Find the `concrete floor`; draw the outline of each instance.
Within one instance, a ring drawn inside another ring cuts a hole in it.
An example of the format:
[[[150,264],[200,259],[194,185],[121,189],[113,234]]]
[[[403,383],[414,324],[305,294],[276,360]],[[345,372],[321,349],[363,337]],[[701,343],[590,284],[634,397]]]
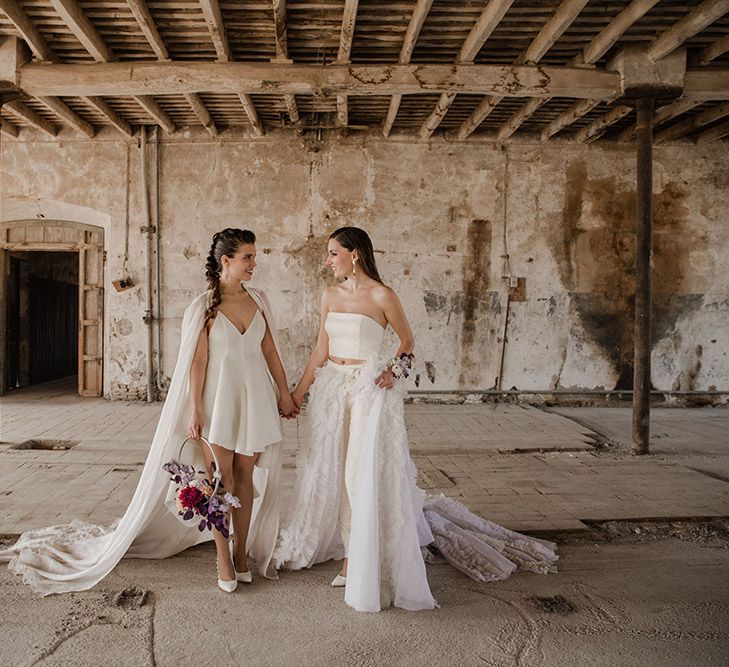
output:
[[[327,586],[337,569],[332,563],[304,572],[282,574],[279,582],[257,581],[229,595],[215,589],[212,548],[203,545],[166,561],[126,560],[96,588],[89,592],[39,598],[4,568],[0,574],[4,615],[0,653],[5,664],[22,665],[272,665],[330,666],[359,665],[459,665],[650,666],[725,665],[729,642],[729,548],[672,539],[630,544],[577,543],[561,547],[560,573],[544,576],[522,573],[496,584],[480,585],[445,565],[428,566],[431,585],[441,607],[429,613],[389,610],[376,614],[358,614],[344,605],[341,591]],[[148,594],[143,604],[134,591],[120,592],[133,587]]]
[[[257,581],[229,596],[216,589],[213,550],[206,544],[164,561],[124,560],[99,586],[88,592],[39,599],[5,568],[0,569],[3,609],[0,630],[0,659],[14,665],[197,665],[201,663],[271,665],[724,665],[729,651],[729,521],[729,451],[726,408],[653,410],[654,454],[635,459],[624,442],[630,414],[621,409],[562,409],[550,412],[520,405],[413,405],[407,406],[408,429],[422,487],[456,497],[474,510],[511,528],[550,535],[560,543],[559,573],[541,576],[521,572],[498,584],[479,585],[446,565],[428,565],[431,585],[441,609],[415,613],[391,609],[375,615],[353,613],[342,601],[343,593],[328,586],[338,567],[331,562],[300,573],[282,573],[279,582]],[[161,406],[77,398],[52,385],[14,393],[0,400],[0,539],[6,543],[23,530],[80,517],[106,523],[122,512],[132,492]],[[285,487],[291,490],[298,446],[306,437],[306,417],[286,425]],[[13,448],[33,438],[70,440],[78,444],[68,450],[51,451]],[[80,498],[76,491],[81,481],[94,492]]]

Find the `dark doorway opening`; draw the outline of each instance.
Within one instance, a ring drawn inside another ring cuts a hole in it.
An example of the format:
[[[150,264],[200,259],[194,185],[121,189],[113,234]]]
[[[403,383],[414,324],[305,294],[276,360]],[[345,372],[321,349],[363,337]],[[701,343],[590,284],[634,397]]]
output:
[[[10,256],[7,303],[6,336],[7,346],[5,386],[6,390],[67,378],[69,390],[76,385],[74,377],[78,372],[79,288],[79,261],[77,252],[13,252]]]

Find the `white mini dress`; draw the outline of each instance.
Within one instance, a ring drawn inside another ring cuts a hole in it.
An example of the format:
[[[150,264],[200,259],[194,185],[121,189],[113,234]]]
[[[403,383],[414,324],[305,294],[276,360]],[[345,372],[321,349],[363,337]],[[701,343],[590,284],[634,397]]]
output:
[[[208,361],[202,397],[203,434],[210,442],[244,455],[251,455],[264,451],[267,446],[282,440],[281,425],[275,389],[262,350],[261,345],[266,329],[266,320],[258,308],[249,326],[243,334],[234,325],[219,309],[209,332]]]

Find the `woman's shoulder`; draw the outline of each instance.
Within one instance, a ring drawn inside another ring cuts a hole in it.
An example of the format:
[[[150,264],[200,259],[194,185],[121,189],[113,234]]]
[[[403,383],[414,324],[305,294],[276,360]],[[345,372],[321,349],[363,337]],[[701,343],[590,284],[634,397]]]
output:
[[[395,290],[388,286],[381,283],[379,283],[372,287],[371,296],[378,304],[386,304],[398,300]]]
[[[190,303],[187,308],[187,310],[193,310],[202,306],[207,307],[207,306],[212,294],[212,290],[205,290],[205,291],[197,295]]]
[[[336,299],[338,295],[342,293],[343,289],[340,285],[329,285],[323,289],[322,294],[321,301],[323,305],[329,304]]]

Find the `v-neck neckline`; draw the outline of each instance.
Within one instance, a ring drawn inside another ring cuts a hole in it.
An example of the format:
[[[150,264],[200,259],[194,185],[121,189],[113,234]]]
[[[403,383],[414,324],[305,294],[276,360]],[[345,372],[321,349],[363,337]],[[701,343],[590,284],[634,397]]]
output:
[[[227,316],[223,311],[218,309],[218,314],[222,315],[224,318],[234,329],[241,337],[246,335],[245,334],[249,331],[255,320],[260,310],[256,305],[256,312],[246,328],[241,332],[238,328]]]

